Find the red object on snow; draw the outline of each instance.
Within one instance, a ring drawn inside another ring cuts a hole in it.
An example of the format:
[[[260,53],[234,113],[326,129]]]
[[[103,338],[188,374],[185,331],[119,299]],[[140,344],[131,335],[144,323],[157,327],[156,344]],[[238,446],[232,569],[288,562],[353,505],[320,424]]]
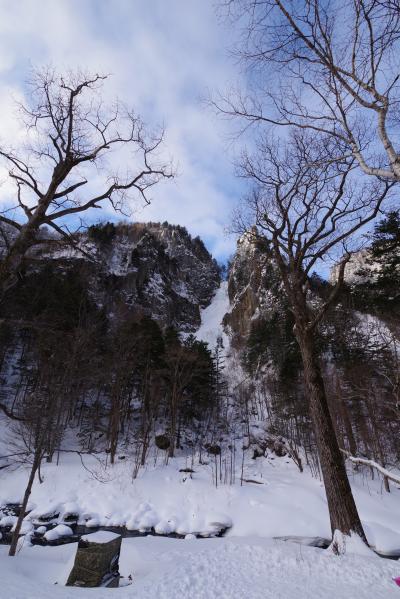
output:
[[[392,580],[396,583],[396,585],[400,587],[400,577],[397,577]]]

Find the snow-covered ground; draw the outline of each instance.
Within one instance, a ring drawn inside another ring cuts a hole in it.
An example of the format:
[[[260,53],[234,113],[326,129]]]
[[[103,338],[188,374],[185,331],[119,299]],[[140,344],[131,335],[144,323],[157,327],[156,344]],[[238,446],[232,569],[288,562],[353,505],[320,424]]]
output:
[[[212,534],[222,527],[231,526],[228,536],[237,537],[257,536],[270,538],[277,536],[301,536],[330,538],[330,529],[325,494],[322,483],[311,476],[307,469],[301,474],[290,458],[271,455],[266,458],[251,459],[251,452],[246,452],[242,479],[249,482],[241,482],[241,458],[237,458],[235,484],[215,484],[215,457],[208,458],[209,464],[192,463],[183,456],[171,459],[166,467],[160,460],[158,465],[150,464],[132,481],[133,462],[128,458],[104,469],[94,457],[84,457],[84,469],[78,456],[71,454],[61,454],[60,464],[44,464],[42,469],[43,483],[35,482],[29,505],[32,510],[26,519],[24,530],[29,531],[31,521],[47,514],[59,513],[59,523],[69,514],[78,514],[80,523],[90,526],[125,526],[131,530],[144,530],[153,528],[160,533],[176,532],[180,534]],[[359,474],[350,476],[357,504],[370,543],[382,553],[400,549],[400,490],[393,484],[391,493],[385,493],[378,478],[373,481]],[[27,469],[21,467],[12,472],[0,471],[0,505],[21,501],[28,474]],[[179,471],[191,466],[194,471],[193,475]]]
[[[314,599],[381,599],[399,596],[400,590],[391,579],[399,575],[399,563],[381,559],[372,554],[360,555],[350,552],[339,558],[326,551],[272,540],[251,537],[236,539],[181,540],[147,537],[138,539],[123,539],[119,569],[124,577],[122,583],[127,582],[130,574],[133,578],[132,584],[118,589],[80,589],[63,586],[73,563],[76,544],[51,548],[35,547],[25,548],[16,558],[6,558],[4,546],[0,548],[0,597],[10,599],[79,599],[85,597],[100,599],[112,597],[126,599]]]
[[[147,530],[153,527],[156,532],[212,535],[222,527],[230,527],[226,538],[180,540],[157,537],[123,539],[120,569],[126,580],[130,573],[134,576],[133,584],[117,590],[89,590],[70,589],[62,586],[71,568],[76,544],[54,547],[30,547],[27,538],[16,558],[7,558],[7,547],[0,545],[0,599],[49,599],[87,596],[101,598],[117,592],[120,597],[132,598],[249,599],[353,598],[370,599],[400,596],[392,578],[400,575],[400,561],[385,560],[364,549],[361,556],[353,543],[345,557],[335,557],[327,551],[272,539],[285,536],[330,537],[329,517],[323,485],[306,469],[302,474],[289,457],[278,457],[273,454],[254,460],[251,448],[245,452],[242,472],[242,440],[236,438],[233,484],[222,484],[219,473],[231,463],[228,455],[203,457],[181,454],[165,463],[165,452],[156,453],[133,481],[134,461],[128,450],[119,452],[115,466],[105,465],[105,457],[82,456],[72,453],[61,453],[59,465],[44,463],[42,470],[43,484],[35,481],[24,528],[28,532],[34,519],[56,512],[59,525],[68,514],[77,514],[80,522],[90,526],[125,526],[129,529]],[[400,489],[391,484],[391,493],[386,493],[378,477],[373,481],[361,472],[349,471],[350,478],[357,505],[370,544],[382,553],[400,549]],[[222,284],[211,306],[202,312],[202,324],[196,336],[214,345],[221,330],[220,323],[228,307],[226,283]],[[0,505],[21,501],[28,475],[27,467],[0,469]],[[0,417],[0,450],[4,456],[7,418]],[[216,486],[215,467],[219,467]],[[234,364],[229,358],[228,369]],[[184,472],[189,467],[194,473]]]

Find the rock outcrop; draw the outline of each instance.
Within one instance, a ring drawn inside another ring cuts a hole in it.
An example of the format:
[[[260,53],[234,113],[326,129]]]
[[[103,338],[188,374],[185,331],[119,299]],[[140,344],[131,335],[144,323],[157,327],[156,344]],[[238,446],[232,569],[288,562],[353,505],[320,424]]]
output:
[[[81,538],[79,542],[73,568],[67,580],[67,586],[90,587],[102,587],[115,588],[119,586],[119,558],[122,539],[120,535],[106,531],[99,531]]]
[[[228,290],[231,307],[230,312],[225,315],[224,323],[232,338],[241,344],[240,340],[246,339],[250,332],[253,323],[260,318],[265,318],[279,306],[279,280],[274,263],[266,254],[261,243],[257,243],[256,231],[252,231],[243,235],[237,242],[237,250],[235,254],[229,271]]]
[[[349,284],[358,284],[363,283],[369,280],[372,280],[379,271],[379,264],[372,261],[371,252],[367,249],[363,249],[353,254],[346,266],[344,276],[345,282]],[[339,263],[333,266],[330,271],[330,283],[335,284],[337,280],[339,271]]]
[[[200,310],[209,304],[220,282],[219,267],[199,238],[192,238],[184,227],[157,223],[141,223],[113,225],[109,224],[90,227],[88,233],[77,236],[75,247],[63,246],[31,252],[28,262],[27,274],[47,266],[61,275],[72,271],[78,273],[90,296],[97,306],[104,309],[110,319],[123,319],[127,313],[140,316],[148,316],[157,321],[161,327],[172,326],[181,332],[193,332],[200,326]]]

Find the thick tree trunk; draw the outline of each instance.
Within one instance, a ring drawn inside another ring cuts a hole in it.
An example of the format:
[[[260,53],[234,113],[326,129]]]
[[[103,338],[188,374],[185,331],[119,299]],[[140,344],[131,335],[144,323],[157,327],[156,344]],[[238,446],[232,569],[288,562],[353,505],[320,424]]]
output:
[[[36,208],[30,215],[27,222],[21,228],[17,236],[11,245],[7,255],[0,264],[0,300],[8,289],[14,286],[18,280],[23,266],[25,256],[34,243],[36,237],[40,227],[44,223],[46,212],[54,198],[57,188],[65,179],[73,166],[62,162],[54,168],[53,175],[47,191],[40,199]]]
[[[296,328],[296,336],[301,350],[306,388],[323,477],[326,493],[330,517],[332,533],[337,530],[348,536],[352,532],[357,534],[367,543],[363,529],[354,500],[348,479],[343,458],[339,448],[328,404],[323,380],[316,352],[313,332],[304,329]]]
[[[41,457],[41,452],[38,450],[36,450],[27,486],[25,491],[24,496],[14,532],[13,531],[12,539],[9,551],[9,556],[15,556],[19,537],[22,525],[32,488],[35,476],[38,469],[40,465]]]
[[[10,249],[7,256],[0,262],[0,299],[7,290],[16,284],[20,275],[26,253],[33,243],[33,234],[30,228],[26,227],[19,234],[17,239]]]

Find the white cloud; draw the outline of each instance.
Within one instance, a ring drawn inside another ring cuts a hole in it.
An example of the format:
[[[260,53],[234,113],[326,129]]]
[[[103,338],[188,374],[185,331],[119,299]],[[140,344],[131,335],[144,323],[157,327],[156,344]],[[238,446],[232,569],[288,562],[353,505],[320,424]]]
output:
[[[232,251],[234,242],[225,238],[223,230],[235,199],[230,190],[235,189],[230,160],[221,136],[226,125],[216,120],[202,105],[199,98],[215,87],[221,87],[236,76],[226,56],[228,33],[217,21],[213,11],[212,0],[153,0],[149,3],[145,0],[88,0],[81,2],[74,0],[0,0],[0,77],[0,106],[10,87],[22,89],[29,64],[41,65],[50,63],[59,69],[78,68],[113,73],[104,91],[110,98],[116,95],[137,109],[150,124],[165,123],[167,130],[167,147],[179,168],[180,175],[174,184],[165,184],[154,190],[154,203],[134,216],[141,220],[167,220],[187,226],[191,233],[205,236],[211,249],[221,257]],[[2,114],[2,132],[13,135],[8,107]]]

